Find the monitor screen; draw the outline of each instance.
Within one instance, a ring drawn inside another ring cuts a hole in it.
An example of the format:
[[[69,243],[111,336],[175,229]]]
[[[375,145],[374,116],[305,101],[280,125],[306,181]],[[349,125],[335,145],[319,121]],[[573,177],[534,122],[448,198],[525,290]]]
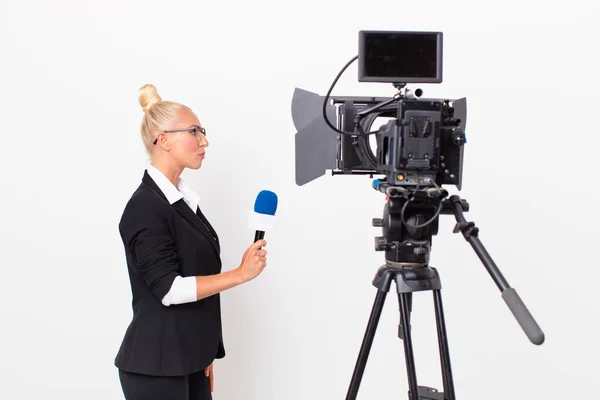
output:
[[[442,79],[442,32],[408,32],[360,31],[359,36],[359,81],[366,82],[422,83],[440,83]]]

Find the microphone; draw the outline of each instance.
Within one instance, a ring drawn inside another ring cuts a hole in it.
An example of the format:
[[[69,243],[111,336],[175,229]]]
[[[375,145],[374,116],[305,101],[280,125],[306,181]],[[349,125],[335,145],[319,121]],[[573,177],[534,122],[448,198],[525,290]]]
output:
[[[277,195],[273,192],[268,190],[261,190],[255,199],[254,210],[250,215],[249,220],[249,226],[255,229],[255,233],[254,242],[264,239],[265,232],[274,230],[276,225],[276,219],[275,215],[278,203]]]

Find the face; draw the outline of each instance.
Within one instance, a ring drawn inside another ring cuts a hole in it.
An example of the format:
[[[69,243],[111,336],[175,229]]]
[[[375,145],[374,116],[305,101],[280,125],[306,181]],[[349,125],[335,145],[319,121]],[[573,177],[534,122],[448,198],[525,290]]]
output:
[[[182,168],[199,169],[205,156],[205,150],[208,145],[208,142],[204,134],[197,129],[195,132],[191,130],[185,130],[165,133],[168,145],[169,153]],[[194,113],[186,110],[179,112],[179,120],[172,123],[168,130],[174,130],[187,128],[195,126],[202,126]]]

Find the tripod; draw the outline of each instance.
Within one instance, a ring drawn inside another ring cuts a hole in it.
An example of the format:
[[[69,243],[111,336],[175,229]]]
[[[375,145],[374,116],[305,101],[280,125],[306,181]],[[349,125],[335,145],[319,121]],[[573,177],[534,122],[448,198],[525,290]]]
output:
[[[474,223],[465,221],[463,211],[468,211],[469,204],[457,196],[442,200],[446,195],[444,190],[438,188],[438,193],[442,193],[437,199],[425,190],[413,192],[390,192],[397,197],[390,197],[384,208],[383,219],[373,219],[373,226],[382,227],[383,236],[375,239],[375,247],[377,251],[386,251],[386,264],[379,268],[373,282],[377,292],[348,391],[346,400],[356,400],[359,388],[387,294],[393,280],[396,285],[400,314],[399,337],[403,342],[409,389],[408,394],[409,400],[455,400],[455,393],[441,293],[441,282],[438,270],[428,265],[432,236],[437,235],[439,214],[454,214],[457,222],[453,233],[462,232],[466,240],[470,243],[501,291],[503,298],[532,343],[539,345],[544,342],[544,335],[514,289],[510,287],[478,238],[478,230]],[[419,386],[417,380],[410,325],[410,317],[412,310],[412,294],[420,291],[432,291],[434,303],[443,387],[443,393],[431,387]]]

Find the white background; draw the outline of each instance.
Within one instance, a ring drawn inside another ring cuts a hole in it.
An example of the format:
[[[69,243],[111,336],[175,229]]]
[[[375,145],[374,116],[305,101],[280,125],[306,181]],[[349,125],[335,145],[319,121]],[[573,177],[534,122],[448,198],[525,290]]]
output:
[[[0,399],[122,399],[113,360],[131,315],[129,283],[117,225],[125,203],[138,185],[147,161],[138,131],[143,112],[137,102],[138,88],[147,82],[156,85],[163,99],[180,101],[192,107],[208,130],[210,145],[202,169],[183,174],[201,196],[202,207],[222,238],[224,269],[235,268],[254,234],[246,227],[247,213],[260,189],[271,189],[279,195],[278,230],[268,237],[269,266],[258,279],[222,294],[227,358],[216,362],[215,400],[271,400],[344,399],[375,294],[371,281],[384,256],[373,250],[373,238],[381,232],[371,226],[371,219],[382,215],[384,195],[371,189],[369,177],[323,177],[303,187],[296,186],[294,176],[294,127],[291,117],[291,99],[295,86],[324,95],[340,68],[357,53],[358,30],[432,30],[444,32],[444,83],[424,86],[424,97],[468,97],[468,113],[463,196],[472,205],[467,217],[481,228],[480,238],[546,333],[546,344],[531,345],[506,306],[489,275],[463,236],[452,234],[453,216],[443,216],[433,247],[431,265],[440,269],[457,399],[576,399],[597,392],[600,352],[598,342],[599,293],[597,186],[598,123],[598,4],[593,2],[503,1],[379,2],[155,1],[99,2],[77,1],[4,1],[0,4],[0,44],[1,208]],[[358,399],[405,398],[407,386],[402,343],[397,337],[398,305],[394,294],[388,296]],[[419,384],[441,388],[433,309],[429,293],[415,294],[413,333]],[[341,79],[333,94],[392,96],[392,85],[357,83],[355,63]]]

